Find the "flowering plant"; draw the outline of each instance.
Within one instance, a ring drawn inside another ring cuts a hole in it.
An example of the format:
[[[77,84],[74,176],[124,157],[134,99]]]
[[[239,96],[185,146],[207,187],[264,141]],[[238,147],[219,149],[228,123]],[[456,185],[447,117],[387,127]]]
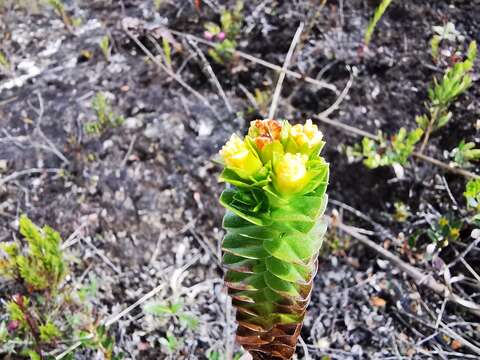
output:
[[[228,231],[222,243],[224,265],[227,270],[225,282],[237,312],[237,340],[256,359],[289,359],[293,356],[312,289],[312,282],[318,267],[317,257],[327,226],[326,221],[322,218],[327,202],[326,190],[329,176],[329,166],[319,154],[323,146],[322,134],[309,119],[304,125],[290,125],[287,121],[281,122],[274,120],[257,120],[252,122],[247,135],[243,139],[234,134],[220,151],[224,168],[219,180],[233,185],[222,192],[220,202],[227,210],[222,226]]]

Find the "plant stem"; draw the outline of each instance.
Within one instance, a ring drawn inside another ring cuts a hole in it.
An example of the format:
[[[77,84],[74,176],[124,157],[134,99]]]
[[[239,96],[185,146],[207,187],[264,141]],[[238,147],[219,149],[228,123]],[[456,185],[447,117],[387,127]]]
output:
[[[27,309],[25,307],[23,301],[23,297],[21,297],[22,301],[18,300],[16,295],[13,299],[13,300],[19,307],[22,312],[27,323],[30,329],[30,331],[34,339],[34,344],[35,350],[41,359],[43,360],[43,357],[40,345],[39,337],[36,324],[34,320],[31,316]]]
[[[419,154],[422,154],[427,144],[430,137],[431,132],[433,131],[433,127],[435,123],[436,123],[438,119],[438,115],[440,114],[440,109],[442,109],[438,106],[435,106],[430,118],[427,128],[425,132],[424,138],[419,151]]]

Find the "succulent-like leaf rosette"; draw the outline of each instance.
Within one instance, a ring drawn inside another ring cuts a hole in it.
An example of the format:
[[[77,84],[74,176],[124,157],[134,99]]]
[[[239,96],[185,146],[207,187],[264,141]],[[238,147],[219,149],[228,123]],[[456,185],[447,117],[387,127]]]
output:
[[[224,265],[226,269],[225,282],[237,312],[237,341],[256,359],[289,359],[293,356],[312,289],[312,283],[318,267],[317,258],[327,226],[323,216],[327,201],[326,191],[329,174],[329,166],[320,155],[324,143],[316,125],[309,120],[303,125],[294,125],[274,120],[257,120],[252,122],[247,136],[243,140],[234,134],[220,152],[225,167],[219,180],[233,185],[222,192],[220,202],[228,210],[222,223],[227,232],[222,244]]]

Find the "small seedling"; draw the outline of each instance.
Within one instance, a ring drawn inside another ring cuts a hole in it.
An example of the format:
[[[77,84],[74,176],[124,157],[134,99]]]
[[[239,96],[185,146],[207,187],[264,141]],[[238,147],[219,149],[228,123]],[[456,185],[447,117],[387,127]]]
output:
[[[106,35],[102,37],[99,43],[99,46],[107,62],[109,61],[111,53],[110,41],[108,35]]]
[[[11,69],[10,63],[7,58],[5,54],[1,51],[0,52],[0,73],[8,74],[10,71],[10,67]]]
[[[452,241],[458,240],[462,226],[462,222],[457,219],[451,219],[442,216],[437,223],[431,225],[431,228],[427,231],[427,235],[435,246],[440,248],[448,246]]]
[[[443,41],[446,41],[452,43],[456,41],[463,42],[464,38],[456,29],[454,23],[449,22],[443,26],[433,26],[433,30],[435,34],[433,36],[430,43],[431,47],[431,53],[432,57],[436,62],[440,54],[440,46]]]
[[[62,20],[65,25],[66,28],[71,32],[76,24],[73,23],[78,22],[78,20],[74,21],[68,14],[65,8],[64,4],[62,0],[43,0],[44,3],[48,6],[52,8]]]
[[[429,88],[428,93],[428,105],[427,103],[428,114],[417,116],[416,121],[418,125],[425,133],[423,141],[420,150],[421,153],[427,145],[431,133],[446,125],[452,117],[452,113],[449,111],[449,107],[458,97],[469,89],[472,84],[472,78],[471,73],[477,53],[477,43],[474,41],[469,44],[466,60],[455,63],[452,67],[447,69],[442,79],[439,82],[435,77],[433,86]]]
[[[369,46],[373,33],[379,21],[380,20],[390,4],[391,4],[392,0],[382,0],[382,1],[375,11],[374,15],[370,21],[365,34],[364,39],[364,44],[367,48]]]
[[[237,45],[236,38],[241,29],[242,20],[243,2],[238,0],[233,11],[226,10],[221,13],[220,25],[210,22],[209,22],[204,25],[205,29],[204,36],[207,40],[213,40],[217,41],[216,47],[211,49],[207,52],[214,61],[220,64],[230,61]]]
[[[79,334],[79,338],[82,344],[85,348],[99,351],[105,360],[119,360],[123,359],[123,353],[115,354],[114,351],[115,342],[113,338],[108,334],[107,330],[104,325],[100,325],[85,331],[81,331]]]
[[[401,222],[405,222],[411,214],[409,210],[409,206],[402,202],[395,202],[394,205],[395,211],[393,216],[396,221]]]
[[[163,52],[165,56],[165,61],[167,65],[167,66],[171,68],[172,61],[171,54],[171,47],[169,42],[167,38],[166,37],[162,37],[162,44]]]
[[[480,213],[480,179],[473,179],[468,181],[466,185],[466,189],[464,193],[464,196],[467,202],[467,206],[477,212]]]
[[[123,116],[115,114],[111,108],[110,104],[108,102],[105,93],[100,92],[95,95],[92,101],[92,107],[95,112],[97,117],[96,121],[91,122],[87,123],[85,127],[85,131],[89,134],[95,134],[99,135],[106,131],[107,129],[117,127],[123,124],[124,120]]]
[[[388,140],[380,131],[378,135],[378,140],[374,140],[369,138],[363,138],[362,142],[352,147],[347,147],[347,154],[355,159],[363,159],[364,165],[371,169],[384,166],[390,166],[396,164],[405,165],[408,159],[414,150],[416,145],[420,140],[424,131],[418,128],[412,131],[408,132],[405,128],[401,128],[398,133],[393,136]]]
[[[144,310],[145,313],[168,318],[171,319],[192,330],[195,330],[198,326],[199,322],[196,318],[187,312],[183,310],[183,302],[177,302],[170,304],[165,305],[165,304],[153,302],[145,305]]]
[[[475,147],[476,146],[474,142],[470,142],[466,143],[463,139],[456,148],[451,151],[450,155],[453,160],[453,165],[459,167],[465,168],[469,168],[473,166],[472,162],[480,161],[480,149]]]

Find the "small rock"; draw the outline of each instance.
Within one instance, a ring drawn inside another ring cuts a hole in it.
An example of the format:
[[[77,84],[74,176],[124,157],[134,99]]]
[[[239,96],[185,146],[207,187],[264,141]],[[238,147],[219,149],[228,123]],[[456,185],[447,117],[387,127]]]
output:
[[[357,344],[356,344],[352,346],[351,351],[352,352],[356,354],[357,355],[361,356],[363,354],[363,350],[361,346]]]
[[[316,344],[319,349],[322,350],[328,349],[330,346],[330,342],[329,344],[328,338],[324,337],[322,338],[320,338],[317,342],[317,344]]]
[[[125,120],[124,125],[127,129],[136,129],[142,126],[143,125],[143,121],[142,120],[135,117],[130,117]]]
[[[201,121],[198,127],[198,135],[201,136],[210,136],[213,130],[213,122]]]
[[[1,172],[5,172],[8,168],[8,163],[6,159],[0,159],[0,170]]]
[[[114,145],[113,141],[109,139],[107,140],[103,143],[103,150],[105,151]]]

